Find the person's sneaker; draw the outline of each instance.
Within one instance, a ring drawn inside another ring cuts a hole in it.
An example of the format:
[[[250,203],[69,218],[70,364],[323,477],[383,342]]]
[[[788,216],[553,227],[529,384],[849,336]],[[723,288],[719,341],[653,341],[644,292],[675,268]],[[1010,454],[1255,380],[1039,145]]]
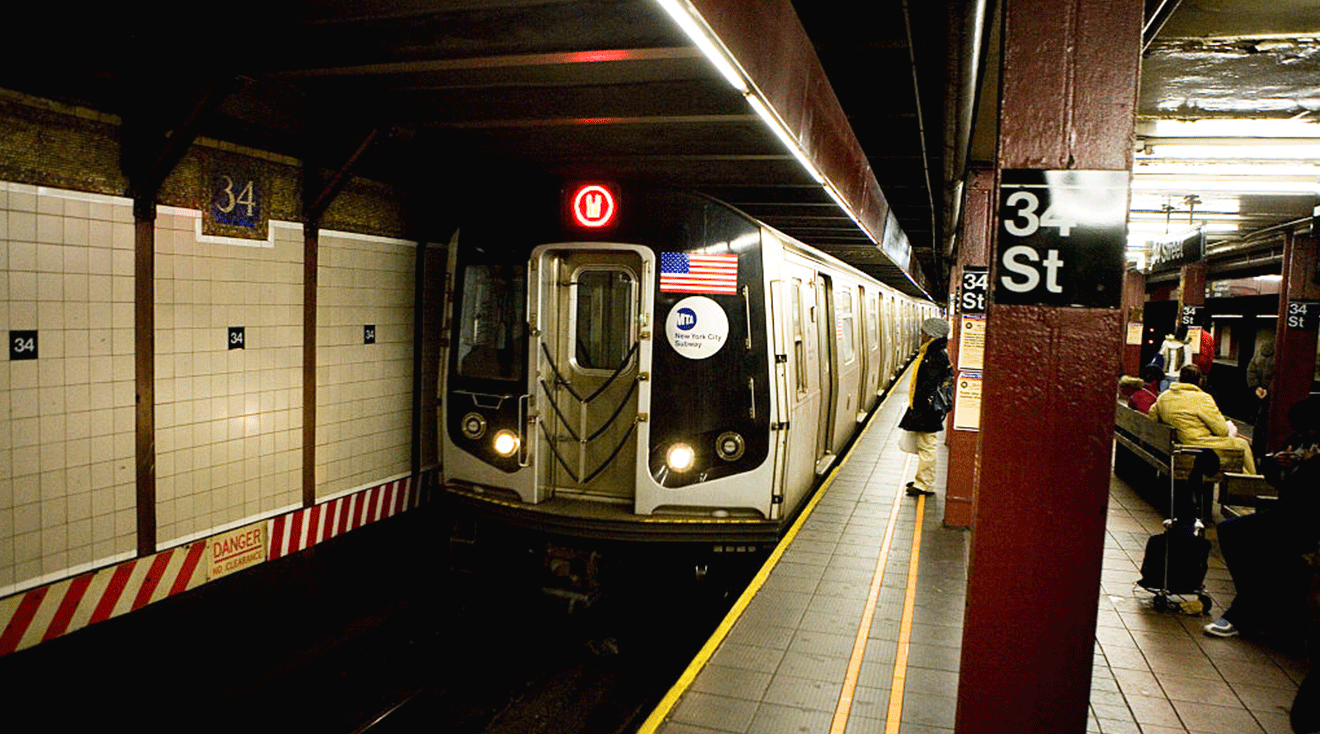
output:
[[[1203,628],[1205,633],[1211,636],[1223,638],[1233,637],[1239,635],[1239,630],[1229,621],[1221,618],[1207,625]]]
[[[928,496],[935,495],[933,491],[921,489],[912,484],[908,484],[906,491],[906,495],[915,497],[920,496]]]

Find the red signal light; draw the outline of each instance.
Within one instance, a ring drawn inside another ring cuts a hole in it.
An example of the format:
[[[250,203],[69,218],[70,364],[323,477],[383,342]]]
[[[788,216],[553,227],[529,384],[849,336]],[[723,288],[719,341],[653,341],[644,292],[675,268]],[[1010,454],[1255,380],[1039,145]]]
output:
[[[574,220],[581,226],[591,228],[600,228],[609,225],[613,220],[616,213],[616,204],[614,195],[607,187],[596,184],[589,184],[579,188],[572,198],[571,210]]]

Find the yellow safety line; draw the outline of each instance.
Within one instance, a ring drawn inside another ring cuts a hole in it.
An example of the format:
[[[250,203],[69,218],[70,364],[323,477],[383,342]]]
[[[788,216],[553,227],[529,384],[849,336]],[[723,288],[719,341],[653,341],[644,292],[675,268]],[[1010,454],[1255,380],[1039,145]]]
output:
[[[653,734],[724,640],[736,622],[763,585],[778,562],[816,506],[824,496],[838,473],[849,460],[846,456],[837,463],[777,546],[713,633],[665,696],[638,729],[636,734]],[[868,431],[888,400],[887,395],[885,400],[876,409],[852,445],[857,446]]]
[[[843,734],[846,728],[857,683],[872,625],[875,610],[884,576],[897,519],[905,491],[898,491],[896,495],[883,538],[863,615],[859,625],[854,645],[829,734]],[[906,475],[912,456],[908,455],[901,477]]]
[[[885,734],[897,734],[900,726],[908,657],[910,646],[911,627],[913,622],[918,568],[925,499],[924,495],[918,498],[915,523],[901,623],[886,723]]]

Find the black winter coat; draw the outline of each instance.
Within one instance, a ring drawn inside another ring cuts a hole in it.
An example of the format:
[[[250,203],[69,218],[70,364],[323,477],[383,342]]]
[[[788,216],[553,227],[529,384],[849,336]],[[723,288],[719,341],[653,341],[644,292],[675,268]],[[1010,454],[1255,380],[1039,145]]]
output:
[[[910,406],[900,422],[899,427],[905,430],[926,433],[935,433],[943,430],[947,410],[941,410],[932,405],[936,392],[942,390],[951,390],[952,370],[947,351],[947,338],[940,338],[932,341],[926,346],[924,355],[916,367],[916,382],[910,398]]]

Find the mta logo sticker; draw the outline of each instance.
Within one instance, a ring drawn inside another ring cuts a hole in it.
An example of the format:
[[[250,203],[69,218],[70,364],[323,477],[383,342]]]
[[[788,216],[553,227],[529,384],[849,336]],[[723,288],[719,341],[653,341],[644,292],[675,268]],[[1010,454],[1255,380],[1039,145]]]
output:
[[[690,296],[678,302],[671,310],[666,320],[665,331],[666,338],[671,347],[683,357],[696,360],[705,359],[717,353],[728,339],[729,331],[728,317],[722,307],[713,299],[703,296]]]

